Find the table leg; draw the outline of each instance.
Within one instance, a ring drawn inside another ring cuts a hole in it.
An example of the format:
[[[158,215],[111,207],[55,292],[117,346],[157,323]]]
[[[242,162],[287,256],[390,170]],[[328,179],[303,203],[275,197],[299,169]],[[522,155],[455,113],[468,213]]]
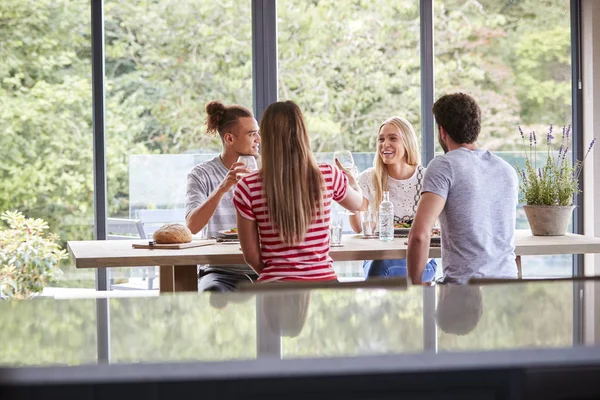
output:
[[[522,279],[522,271],[521,256],[517,254],[515,262],[516,260],[516,262],[518,274],[518,279]]]
[[[159,293],[168,293],[174,291],[174,266],[160,266],[159,285]]]
[[[160,266],[160,284],[159,291],[160,293],[183,292],[198,292],[198,282],[197,265],[187,265],[181,266]]]
[[[173,268],[174,272],[174,292],[198,292],[198,272],[197,265],[186,265],[184,266],[176,266]]]

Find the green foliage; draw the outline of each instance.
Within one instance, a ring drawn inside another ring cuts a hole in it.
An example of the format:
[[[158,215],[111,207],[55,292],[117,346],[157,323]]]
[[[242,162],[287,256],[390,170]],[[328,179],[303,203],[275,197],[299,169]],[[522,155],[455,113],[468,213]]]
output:
[[[550,282],[544,283],[527,283],[516,285],[491,285],[482,287],[483,312],[480,321],[472,332],[463,336],[446,333],[438,329],[438,346],[440,351],[461,351],[492,350],[559,347],[568,347],[572,345],[573,293],[573,284],[568,282]]]
[[[35,294],[40,293],[46,285],[57,280],[61,273],[59,266],[61,260],[67,257],[66,252],[56,243],[58,237],[52,234],[46,236],[45,232],[48,228],[48,224],[40,219],[25,218],[20,212],[7,211],[0,216],[8,227],[0,230],[0,295],[16,298],[28,298]]]
[[[170,153],[220,149],[219,139],[204,134],[205,104],[212,99],[252,106],[251,2],[194,0],[178,1],[132,0],[124,2],[105,0],[105,11],[107,180],[109,216],[129,215],[129,154]],[[29,217],[44,218],[63,239],[92,239],[93,165],[90,20],[90,0],[2,0],[0,8],[0,209],[18,209]],[[301,2],[278,0],[279,98],[297,101],[305,113],[315,151],[339,150],[374,151],[375,132],[382,121],[393,114],[408,117],[420,134],[420,28],[418,3],[413,0],[386,0],[339,2],[328,0]],[[492,150],[515,148],[510,131],[517,121],[525,121],[530,129],[537,129],[534,123],[570,120],[570,45],[568,0],[478,1],[448,0],[435,2],[435,74],[436,96],[459,89],[471,93],[481,104],[484,120],[480,144]]]
[[[0,324],[3,328],[0,334],[0,339],[3,344],[0,348],[0,365],[14,365],[18,366],[31,365],[73,365],[94,363],[97,359],[96,299],[60,300],[45,298],[37,298],[32,301],[0,301]]]
[[[537,170],[527,158],[525,170],[519,171],[523,178],[520,188],[523,194],[526,205],[554,205],[567,206],[572,204],[573,195],[578,192],[577,180],[574,176],[574,168],[567,162],[561,161],[560,155],[555,158],[548,155],[545,165]]]
[[[420,132],[420,75],[418,2],[407,0],[392,2],[386,0],[366,1],[348,3],[330,0],[301,2],[287,1],[278,3],[279,87],[279,98],[297,102],[306,116],[314,150],[318,152],[337,150],[341,147],[355,151],[373,151],[376,146],[375,133],[382,121],[393,115],[403,115],[415,125],[416,132]]]
[[[512,137],[513,128],[520,120],[527,124],[529,129],[542,129],[541,123],[554,123],[558,121],[571,121],[571,108],[570,23],[569,0],[509,1],[485,0],[474,1],[456,0],[435,1],[435,74],[436,96],[456,91],[464,91],[474,96],[482,110],[482,129],[478,143],[489,150],[514,150],[516,144]],[[545,44],[539,45],[539,38],[543,38]]]

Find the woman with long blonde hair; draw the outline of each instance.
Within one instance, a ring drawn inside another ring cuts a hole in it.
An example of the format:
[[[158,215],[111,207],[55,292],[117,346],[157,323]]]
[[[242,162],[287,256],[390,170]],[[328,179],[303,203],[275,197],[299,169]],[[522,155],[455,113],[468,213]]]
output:
[[[234,203],[236,207],[238,233],[245,261],[259,274],[259,281],[314,280],[321,281],[337,279],[329,254],[329,229],[331,202],[335,201],[348,210],[359,210],[362,201],[356,181],[345,174],[336,167],[328,164],[317,164],[311,151],[309,138],[301,111],[295,103],[287,101],[273,103],[264,111],[260,125],[261,141],[261,169],[243,178],[237,183],[234,195]]]
[[[394,204],[395,221],[404,220],[412,221],[415,215],[420,195],[422,179],[426,169],[420,165],[420,156],[418,146],[418,140],[413,127],[404,117],[391,117],[382,123],[378,129],[377,138],[378,145],[373,167],[362,172],[358,177],[358,183],[362,191],[363,198],[360,210],[366,211],[370,208],[376,212],[382,200],[384,191],[389,192],[390,201]],[[406,259],[386,260],[365,261],[363,268],[367,277],[397,277],[406,276]],[[431,281],[435,276],[437,265],[433,259],[427,264],[423,277],[423,281]],[[358,233],[362,233],[361,212],[355,212],[350,218],[350,224],[353,230]]]

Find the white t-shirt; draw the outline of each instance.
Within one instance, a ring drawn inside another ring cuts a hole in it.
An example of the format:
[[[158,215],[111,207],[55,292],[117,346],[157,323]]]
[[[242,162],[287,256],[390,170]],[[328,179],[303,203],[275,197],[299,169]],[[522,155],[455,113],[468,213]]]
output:
[[[418,174],[419,168],[417,167],[414,174],[408,179],[404,180],[397,180],[388,175],[388,188],[390,199],[394,206],[394,215],[400,218],[405,216],[414,217],[415,213],[413,209],[415,202],[415,198],[417,191]],[[378,211],[378,204],[374,204],[375,192],[374,177],[375,173],[375,169],[371,167],[360,173],[357,180],[362,191],[363,197],[369,201],[369,206]],[[422,173],[424,177],[426,169],[422,167]]]

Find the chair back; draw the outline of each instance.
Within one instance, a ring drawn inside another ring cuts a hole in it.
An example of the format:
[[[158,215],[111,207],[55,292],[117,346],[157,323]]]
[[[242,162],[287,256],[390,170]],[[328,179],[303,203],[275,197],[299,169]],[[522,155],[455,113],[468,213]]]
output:
[[[107,218],[107,240],[124,240],[137,239],[139,238],[144,239],[147,237],[144,232],[140,219]]]
[[[179,223],[186,226],[185,219],[185,208],[179,208],[177,209],[144,209],[136,210],[136,216],[141,222],[146,237],[152,237],[153,233],[163,225],[167,223]]]

